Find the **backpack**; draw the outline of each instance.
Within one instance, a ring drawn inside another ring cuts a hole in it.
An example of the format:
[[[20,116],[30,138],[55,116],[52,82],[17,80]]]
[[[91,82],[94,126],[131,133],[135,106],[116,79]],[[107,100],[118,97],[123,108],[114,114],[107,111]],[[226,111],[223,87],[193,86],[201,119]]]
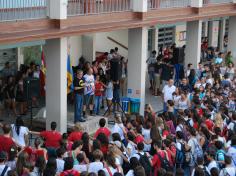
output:
[[[195,148],[194,146],[195,149],[194,154],[194,159],[195,163],[198,157],[202,157],[203,159],[204,154],[203,156],[203,151],[201,147],[198,142],[197,142],[194,140],[193,140]]]
[[[182,126],[184,125],[179,125],[180,128],[183,133],[184,137],[184,140],[187,141],[188,137],[186,129]]]
[[[140,163],[144,169],[146,174],[146,176],[148,176],[152,175],[152,167],[148,157],[147,158],[147,154],[145,152],[144,155],[141,155],[139,152],[138,154],[140,157],[139,161]]]
[[[215,160],[216,160],[218,164],[220,169],[221,169],[225,166],[221,163],[217,161],[221,161],[219,159],[219,155],[223,155],[224,157],[225,153],[223,150],[218,150],[216,153]]]
[[[203,167],[204,175],[205,176],[211,176],[206,166]]]
[[[180,151],[177,147],[176,150],[176,164],[182,164],[180,165],[184,164],[186,166],[190,163],[191,159],[191,153],[186,151],[185,152],[185,148],[184,144],[180,143],[181,144],[181,148]]]
[[[8,166],[6,165],[3,170],[0,176],[4,176],[6,173],[8,169]]]
[[[161,156],[157,151],[157,155],[161,162],[161,168],[165,169],[167,171],[173,171],[173,167],[172,167],[167,159],[166,154],[166,152],[164,158],[162,157]]]

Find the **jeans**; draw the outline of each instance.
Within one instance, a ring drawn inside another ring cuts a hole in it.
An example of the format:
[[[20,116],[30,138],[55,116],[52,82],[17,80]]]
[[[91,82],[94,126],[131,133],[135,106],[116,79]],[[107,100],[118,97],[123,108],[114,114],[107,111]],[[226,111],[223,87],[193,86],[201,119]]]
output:
[[[81,116],[82,114],[83,100],[83,95],[77,94],[75,94],[75,108],[74,119],[75,123],[79,121],[80,120],[82,120]]]
[[[167,112],[168,108],[167,107],[167,103],[165,101],[163,104],[163,112]]]
[[[102,96],[95,96],[95,103],[94,112],[97,116],[98,114],[99,116],[100,106],[102,100]]]

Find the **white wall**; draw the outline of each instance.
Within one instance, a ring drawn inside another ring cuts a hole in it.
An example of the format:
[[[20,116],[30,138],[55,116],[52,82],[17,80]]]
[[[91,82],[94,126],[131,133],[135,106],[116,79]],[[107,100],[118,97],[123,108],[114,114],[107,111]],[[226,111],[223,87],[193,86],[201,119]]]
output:
[[[68,40],[68,44],[70,47],[71,64],[71,65],[76,66],[74,65],[78,65],[79,58],[82,56],[82,37],[80,36],[71,36],[73,37],[69,37]]]
[[[125,57],[129,56],[128,55],[128,51],[120,46],[106,38],[109,37],[110,37],[122,44],[128,47],[128,29],[125,30],[123,30],[108,32],[100,33],[96,33],[95,41],[96,41],[95,47],[95,51],[100,52],[109,52],[111,48],[112,49],[115,49],[113,48],[118,47],[119,49],[119,53]]]

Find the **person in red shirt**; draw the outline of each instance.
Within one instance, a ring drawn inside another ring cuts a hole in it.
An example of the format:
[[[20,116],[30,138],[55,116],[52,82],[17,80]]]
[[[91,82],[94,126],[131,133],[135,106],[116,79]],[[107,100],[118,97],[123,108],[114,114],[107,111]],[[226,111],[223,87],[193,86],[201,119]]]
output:
[[[10,134],[11,132],[11,126],[8,124],[4,124],[2,127],[3,133],[5,134],[1,135],[0,136],[0,144],[3,144],[1,145],[0,146],[0,152],[3,151],[7,153],[9,155],[10,150],[13,145],[16,145]]]
[[[101,133],[104,133],[107,137],[108,138],[109,138],[111,133],[109,129],[105,127],[106,123],[106,120],[103,118],[102,117],[99,121],[99,124],[100,128],[96,131],[94,135],[94,139],[98,137],[97,136]]]
[[[105,53],[97,57],[96,60],[98,63],[98,64],[104,61],[105,60],[107,60],[108,52],[105,52]]]
[[[62,138],[62,136],[57,130],[56,132],[57,123],[55,122],[51,122],[51,130],[39,132],[35,132],[31,131],[29,132],[36,135],[40,135],[45,141],[45,147],[48,148],[52,148],[56,149],[56,148],[60,147],[60,142]]]
[[[98,75],[96,75],[95,88],[95,104],[94,111],[96,112],[93,112],[97,115],[99,115],[100,107],[100,106],[102,99],[104,89],[104,85],[100,80],[100,76]]]
[[[74,162],[72,157],[68,157],[64,159],[65,163],[64,164],[64,171],[60,173],[60,176],[66,176],[71,175],[76,176],[80,176],[80,173],[77,171],[73,169],[74,163],[72,162]]]
[[[156,141],[153,145],[154,148],[156,152],[157,153],[153,156],[152,161],[151,163],[153,168],[154,168],[154,176],[157,176],[157,172],[161,167],[161,162],[160,157],[162,158],[166,157],[169,162],[169,160],[168,155],[166,151],[165,150],[161,150],[162,144],[162,142],[160,141]]]
[[[74,127],[74,131],[70,133],[69,138],[68,136],[68,140],[74,142],[78,140],[82,140],[81,139],[83,133],[83,129],[79,123],[76,123]]]

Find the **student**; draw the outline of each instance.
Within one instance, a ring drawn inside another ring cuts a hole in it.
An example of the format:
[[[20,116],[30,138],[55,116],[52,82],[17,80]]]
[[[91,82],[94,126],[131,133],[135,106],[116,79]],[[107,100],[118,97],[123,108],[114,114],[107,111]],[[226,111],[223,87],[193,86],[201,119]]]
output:
[[[71,175],[76,176],[80,176],[79,172],[73,169],[73,159],[72,157],[69,157],[65,158],[64,170],[65,171],[61,172],[60,176],[66,176]]]
[[[104,88],[103,84],[100,80],[100,76],[98,75],[96,76],[95,89],[95,102],[94,113],[97,115],[99,115],[100,110],[100,106],[102,99],[102,97],[104,89],[103,86]]]
[[[7,160],[7,153],[3,151],[1,151],[0,154],[0,175],[3,176],[7,176],[8,174],[7,175],[8,171],[12,170],[9,168],[11,167],[8,167],[5,163]]]
[[[89,173],[93,172],[97,174],[98,174],[98,171],[103,169],[104,167],[102,162],[101,162],[103,158],[103,154],[100,150],[96,149],[98,150],[93,151],[93,156],[94,162],[91,162],[88,166],[88,171]]]
[[[109,129],[106,127],[105,128],[106,122],[105,118],[101,118],[99,121],[99,124],[100,128],[95,132],[94,137],[94,138],[98,138],[97,137],[100,133],[104,133],[107,137],[108,138],[109,138],[111,133]]]
[[[83,99],[84,89],[85,84],[83,78],[83,72],[82,70],[78,70],[76,73],[76,77],[74,79],[73,83],[74,87],[75,101],[74,119],[75,124],[77,122],[85,122],[85,119],[82,118]]]

